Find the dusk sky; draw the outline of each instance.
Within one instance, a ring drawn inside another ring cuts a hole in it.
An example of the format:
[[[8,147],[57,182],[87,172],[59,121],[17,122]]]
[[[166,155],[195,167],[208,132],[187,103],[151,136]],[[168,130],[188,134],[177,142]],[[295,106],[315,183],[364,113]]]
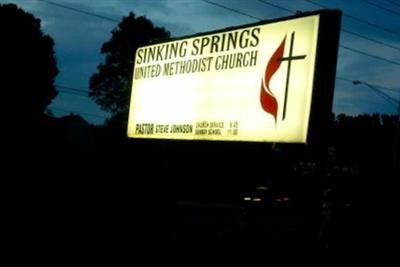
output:
[[[96,70],[96,66],[104,60],[100,52],[102,44],[110,39],[112,31],[118,23],[53,5],[50,2],[92,13],[119,21],[131,11],[138,16],[144,15],[156,25],[164,27],[177,37],[256,22],[251,16],[264,19],[270,19],[292,15],[291,11],[308,11],[322,9],[313,3],[332,8],[340,8],[343,12],[342,27],[333,110],[336,114],[341,113],[352,115],[367,113],[387,113],[396,114],[397,107],[363,84],[353,85],[351,80],[361,80],[379,88],[385,93],[396,99],[400,99],[400,0],[308,0],[212,0],[208,1],[198,0],[51,0],[0,0],[0,3],[13,3],[42,20],[42,30],[54,39],[59,72],[56,82],[58,86],[68,87],[87,91],[89,86],[89,78]],[[109,114],[103,111],[82,92],[59,88],[60,93],[50,107],[56,116],[62,116],[71,113],[79,114],[91,123],[101,124]]]

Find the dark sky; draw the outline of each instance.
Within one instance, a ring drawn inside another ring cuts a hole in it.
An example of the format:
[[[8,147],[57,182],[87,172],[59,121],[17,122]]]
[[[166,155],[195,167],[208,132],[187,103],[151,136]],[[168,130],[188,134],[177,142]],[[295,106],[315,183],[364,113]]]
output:
[[[379,87],[382,91],[400,100],[400,0],[311,0],[316,3],[333,8],[340,8],[344,13],[342,27],[334,102],[334,112],[352,115],[366,113],[396,113],[396,107],[365,85],[354,85],[349,81],[360,80]],[[100,52],[101,45],[110,38],[112,29],[116,27],[117,23],[52,5],[39,0],[0,0],[0,3],[14,3],[42,20],[42,29],[54,39],[60,73],[55,82],[59,85],[88,91],[89,79],[103,58]],[[53,2],[118,20],[132,11],[137,15],[144,15],[157,25],[165,27],[175,36],[183,36],[238,25],[255,22],[254,19],[200,0],[50,0]],[[259,18],[268,19],[291,15],[288,11],[266,4],[271,3],[286,9],[304,11],[316,10],[321,8],[305,0],[267,0],[263,1],[255,0],[209,0],[216,3]],[[108,115],[83,93],[62,88],[51,106],[55,115],[62,116],[71,112],[79,114],[92,123],[101,124]],[[356,53],[350,49],[359,50],[366,54]],[[377,57],[387,59],[381,60],[372,57]],[[377,27],[366,24],[379,25]]]

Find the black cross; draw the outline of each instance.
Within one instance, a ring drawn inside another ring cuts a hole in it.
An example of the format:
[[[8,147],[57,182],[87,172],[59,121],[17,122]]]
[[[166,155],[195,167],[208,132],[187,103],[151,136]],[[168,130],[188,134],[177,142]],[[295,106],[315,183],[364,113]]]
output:
[[[292,56],[293,52],[294,38],[295,33],[294,31],[291,35],[291,39],[289,51],[289,56],[287,57],[283,57],[279,60],[284,61],[288,61],[287,75],[286,80],[286,84],[284,100],[283,112],[282,119],[283,120],[285,119],[286,111],[287,98],[289,83],[290,72],[291,66],[291,61],[294,60],[304,59],[306,56],[307,55]]]

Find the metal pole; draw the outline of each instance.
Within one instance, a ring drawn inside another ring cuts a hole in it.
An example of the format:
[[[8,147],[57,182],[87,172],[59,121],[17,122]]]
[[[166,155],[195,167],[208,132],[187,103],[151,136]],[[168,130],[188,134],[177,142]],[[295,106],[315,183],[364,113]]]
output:
[[[395,136],[394,145],[394,160],[393,164],[394,164],[393,168],[394,170],[394,174],[399,174],[400,163],[399,156],[400,145],[399,141],[400,135],[400,101],[398,101],[398,110],[396,124]]]

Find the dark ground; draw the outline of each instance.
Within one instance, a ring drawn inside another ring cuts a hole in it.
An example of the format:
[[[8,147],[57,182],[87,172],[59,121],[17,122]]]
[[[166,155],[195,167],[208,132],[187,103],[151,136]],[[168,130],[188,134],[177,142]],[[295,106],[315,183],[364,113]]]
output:
[[[394,239],[393,202],[389,184],[394,177],[390,173],[371,168],[370,173],[334,172],[328,179],[322,170],[313,170],[312,157],[302,148],[273,148],[266,144],[237,144],[205,142],[158,142],[148,141],[82,146],[50,138],[49,134],[36,136],[31,135],[7,149],[4,163],[4,217],[7,248],[15,253],[15,261],[82,264],[136,262],[143,258],[148,262],[160,261],[193,265],[201,261],[212,264],[217,257],[227,263],[245,259],[248,266],[251,262],[263,264],[273,259],[281,262],[305,260],[326,263],[348,258],[358,261],[373,257],[385,261],[395,248],[389,240]],[[243,201],[245,196],[254,195],[256,186],[268,186],[261,202]],[[289,201],[278,202],[285,196]]]

